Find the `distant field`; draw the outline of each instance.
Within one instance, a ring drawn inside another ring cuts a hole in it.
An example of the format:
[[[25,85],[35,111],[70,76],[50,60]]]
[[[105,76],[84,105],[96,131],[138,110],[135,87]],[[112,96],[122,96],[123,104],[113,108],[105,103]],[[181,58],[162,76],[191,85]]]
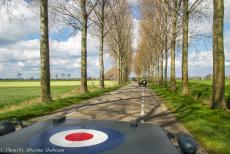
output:
[[[200,83],[210,85],[212,85],[212,80],[191,80],[188,82],[195,83]],[[230,80],[225,80],[226,85],[230,85]]]
[[[39,97],[40,93],[40,82],[38,81],[0,81],[0,110],[2,110],[13,106],[17,106],[26,101]],[[62,95],[80,87],[80,81],[51,81],[51,92],[53,97],[56,96],[62,96]],[[99,81],[89,81],[87,85],[91,88],[95,88],[99,86]],[[105,84],[108,87],[116,85],[116,81],[106,81]]]
[[[9,81],[5,80],[7,81],[1,81],[0,79],[0,87],[5,87],[3,88],[8,87],[38,87],[40,86],[40,82],[38,81]],[[64,80],[66,81],[51,81],[51,86],[78,86],[82,83],[79,81],[68,81]],[[90,86],[94,85],[97,86],[99,85],[99,81],[88,81],[88,85]],[[112,86],[116,84],[116,82],[114,81],[105,81],[105,85],[110,86]]]

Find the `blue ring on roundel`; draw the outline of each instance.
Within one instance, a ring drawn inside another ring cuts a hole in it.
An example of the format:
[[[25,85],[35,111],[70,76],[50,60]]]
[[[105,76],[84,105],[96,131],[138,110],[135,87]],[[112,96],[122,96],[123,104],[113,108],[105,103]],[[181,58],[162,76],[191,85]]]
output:
[[[44,151],[47,149],[51,149],[49,150],[56,149],[63,149],[64,151],[64,153],[73,154],[98,154],[107,151],[111,150],[123,144],[124,142],[124,135],[120,132],[114,129],[108,128],[92,128],[72,127],[65,127],[63,128],[55,128],[37,135],[31,139],[29,143],[32,149],[41,149]],[[71,130],[73,129],[90,129],[100,131],[105,133],[108,135],[108,139],[104,142],[99,144],[94,145],[85,147],[70,147],[70,148],[58,146],[53,144],[49,142],[49,138],[53,135],[59,132],[64,131]],[[54,151],[52,152],[48,152],[51,153],[58,153]]]

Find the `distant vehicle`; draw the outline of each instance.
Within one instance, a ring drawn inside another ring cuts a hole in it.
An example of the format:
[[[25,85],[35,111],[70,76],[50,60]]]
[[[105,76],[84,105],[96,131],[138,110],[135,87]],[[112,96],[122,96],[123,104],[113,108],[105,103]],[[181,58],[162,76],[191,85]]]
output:
[[[142,86],[146,87],[147,85],[147,80],[141,80],[140,82],[140,79],[138,83],[140,88]]]
[[[60,118],[52,119],[34,124],[16,131],[12,127],[13,125],[5,121],[0,123],[0,132],[2,136],[0,136],[0,153],[38,153],[42,154],[49,153],[82,154],[97,154],[101,153],[118,154],[180,154],[182,150],[184,154],[195,154],[197,148],[195,143],[190,136],[183,135],[178,138],[178,142],[180,149],[172,144],[171,139],[174,138],[173,134],[168,133],[158,126],[144,123],[139,123],[134,119],[130,123],[126,122],[97,120],[83,120],[65,119],[65,116]],[[9,129],[10,131],[5,131]]]
[[[130,79],[133,81],[137,81],[137,79],[135,78]]]

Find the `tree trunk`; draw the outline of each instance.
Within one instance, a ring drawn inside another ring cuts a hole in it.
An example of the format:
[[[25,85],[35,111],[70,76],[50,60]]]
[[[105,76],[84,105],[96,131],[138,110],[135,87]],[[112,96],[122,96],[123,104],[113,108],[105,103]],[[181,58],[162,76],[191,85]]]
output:
[[[100,88],[103,89],[105,88],[104,81],[104,32],[105,16],[105,1],[103,1],[101,5],[101,16],[100,31],[100,44],[99,55],[99,59],[100,75]]]
[[[83,17],[82,24],[82,30],[81,47],[81,93],[85,93],[88,92],[87,83],[87,19],[88,17],[86,7],[86,1],[83,1],[81,5],[83,15],[81,16]]]
[[[183,17],[183,40],[182,63],[182,82],[183,90],[182,94],[185,96],[187,96],[189,94],[188,81],[189,83],[188,78],[188,29],[189,19],[188,4],[188,0],[184,0],[183,3],[184,14]]]
[[[122,84],[121,83],[121,64],[120,55],[118,55],[117,60],[117,77],[118,85]]]
[[[157,66],[156,67],[157,70],[156,70],[157,84],[158,86],[159,84],[159,80],[160,76],[159,78],[160,74],[159,71],[160,73],[159,60],[159,54],[157,54],[156,59]]]
[[[120,56],[120,84],[124,83],[123,82],[123,68],[122,70],[123,66],[122,68],[123,62],[122,56]]]
[[[127,82],[128,80],[128,75],[129,77],[128,71],[128,67],[127,63],[124,63],[124,67],[123,76],[123,82]]]
[[[147,81],[150,82],[150,67],[149,69],[148,65],[146,69],[148,70],[146,70],[147,72]]]
[[[155,77],[154,76],[155,80],[155,84],[158,85],[158,65],[156,63],[155,68],[154,75]]]
[[[167,82],[168,78],[167,80],[167,74],[168,60],[168,33],[167,35],[168,28],[167,30],[168,23],[168,19],[166,14],[165,19],[165,25],[166,23],[165,28],[165,35],[164,33],[165,37],[165,61],[164,76],[164,87],[167,87]]]
[[[168,87],[167,86],[168,77],[167,79],[168,74],[167,73],[168,69],[167,71],[168,63],[168,52],[166,49],[165,54],[165,63],[164,76],[164,87]]]
[[[123,61],[123,65],[122,63],[123,69],[123,74],[122,72],[123,76],[123,83],[128,81],[129,74],[128,61],[127,53],[129,51],[126,51],[125,53],[124,51]]]
[[[159,59],[159,85],[162,86],[163,86],[163,56],[162,52],[160,52]]]
[[[103,89],[104,89],[104,57],[103,59],[104,53],[104,24],[101,25],[100,44],[99,55],[99,59],[100,75],[100,88]]]
[[[123,57],[122,62],[122,66],[121,64],[122,70],[122,83],[126,82],[125,81],[125,62]]]
[[[212,104],[211,106],[213,109],[220,108],[226,109],[225,100],[224,101],[225,85],[225,63],[223,35],[224,17],[224,0],[213,0],[214,11],[213,22],[213,87],[212,100]]]
[[[41,83],[40,81],[41,87],[41,97],[40,95],[41,102],[48,102],[52,101],[50,87],[50,71],[49,52],[49,37],[48,18],[48,4],[47,0],[40,0],[40,40],[40,47],[41,65]]]
[[[177,13],[178,12],[174,11],[173,16],[173,23],[172,27],[173,25],[172,32],[172,41],[171,56],[171,67],[170,82],[171,90],[175,91],[176,89],[176,84],[175,69],[175,60],[176,46],[176,42],[177,34],[176,36],[177,30]],[[176,4],[174,4],[175,6],[175,10],[176,8]]]
[[[168,37],[166,33],[165,40],[165,63],[164,76],[164,87],[167,87],[167,74],[168,60]],[[166,21],[167,23],[167,20]]]
[[[154,66],[155,65],[151,64],[151,82],[155,83],[154,82]]]

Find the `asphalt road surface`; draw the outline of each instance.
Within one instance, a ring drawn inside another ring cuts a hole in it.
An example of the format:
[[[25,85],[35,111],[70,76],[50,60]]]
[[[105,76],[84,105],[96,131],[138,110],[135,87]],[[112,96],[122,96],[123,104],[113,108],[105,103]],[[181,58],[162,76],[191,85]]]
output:
[[[88,100],[76,105],[71,106],[57,111],[49,115],[33,119],[35,121],[42,120],[58,116],[63,115],[67,116],[67,118],[75,119],[87,119],[108,120],[129,121],[133,119],[140,120],[142,122],[155,124],[159,125],[166,130],[171,132],[176,135],[182,133],[190,133],[178,121],[170,111],[164,104],[164,100],[159,96],[156,95],[150,88],[146,87],[138,87],[138,84],[132,83],[115,91],[106,94],[99,97]],[[197,154],[206,154],[205,150],[199,146]]]

